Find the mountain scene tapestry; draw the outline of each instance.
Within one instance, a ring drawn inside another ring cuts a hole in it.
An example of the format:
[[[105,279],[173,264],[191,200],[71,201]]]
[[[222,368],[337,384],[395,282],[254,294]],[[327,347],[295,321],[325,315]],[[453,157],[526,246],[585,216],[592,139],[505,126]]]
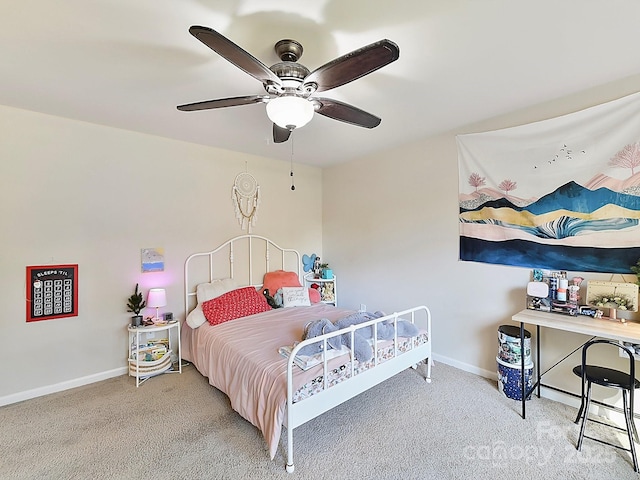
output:
[[[460,260],[545,269],[629,274],[640,256],[640,92],[617,100],[553,119],[501,130],[457,136],[459,167],[459,210]]]

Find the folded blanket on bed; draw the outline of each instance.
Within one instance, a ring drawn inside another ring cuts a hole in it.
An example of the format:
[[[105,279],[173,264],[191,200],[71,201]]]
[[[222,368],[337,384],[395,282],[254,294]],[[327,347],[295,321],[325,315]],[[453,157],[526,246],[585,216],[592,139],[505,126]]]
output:
[[[343,346],[339,349],[328,349],[324,357],[322,353],[318,353],[314,355],[302,355],[298,353],[294,358],[294,363],[300,368],[305,371],[314,366],[322,363],[326,355],[327,360],[349,353],[349,349]],[[289,358],[293,349],[297,345],[297,341],[294,345],[288,346],[283,346],[278,349],[279,353],[284,357]]]

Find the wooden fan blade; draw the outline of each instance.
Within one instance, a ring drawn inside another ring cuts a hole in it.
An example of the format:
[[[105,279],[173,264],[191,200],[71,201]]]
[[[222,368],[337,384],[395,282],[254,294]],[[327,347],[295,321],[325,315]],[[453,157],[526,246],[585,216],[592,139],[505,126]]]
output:
[[[227,98],[204,101],[176,106],[177,109],[183,111],[192,111],[212,109],[245,105],[264,102],[271,97],[267,95],[253,95],[251,96],[231,97]]]
[[[317,85],[315,91],[319,92],[332,89],[350,82],[375,71],[394,61],[399,58],[399,47],[392,41],[383,39],[340,57],[316,69],[305,78],[302,88]]]
[[[188,31],[197,39],[230,62],[248,74],[265,84],[272,84],[281,85],[281,81],[279,77],[269,69],[269,67],[221,34],[210,28],[202,26],[191,26]]]
[[[286,142],[289,138],[292,131],[286,128],[283,128],[274,123],[273,126],[273,137],[274,143],[281,143]]]
[[[371,129],[376,127],[381,123],[381,119],[378,117],[351,105],[335,100],[324,98],[314,98],[312,99],[320,105],[316,112],[324,116],[347,123],[358,126]]]

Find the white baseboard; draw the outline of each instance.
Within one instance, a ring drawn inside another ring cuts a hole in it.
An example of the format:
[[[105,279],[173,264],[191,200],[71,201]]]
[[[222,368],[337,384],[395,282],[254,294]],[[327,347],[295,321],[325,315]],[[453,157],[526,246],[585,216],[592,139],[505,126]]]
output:
[[[454,359],[433,353],[434,361],[438,361],[445,364],[459,369],[465,371],[490,379],[497,381],[497,367],[495,371],[489,371],[470,364],[464,363]]]
[[[582,400],[578,397],[574,397],[565,393],[549,388],[548,388],[543,385],[541,388],[540,396],[552,400],[577,408],[579,408]]]
[[[50,385],[5,396],[0,398],[0,406],[7,405],[42,396],[97,382],[125,374],[129,371],[127,367],[122,367],[116,369],[66,381],[56,384]]]

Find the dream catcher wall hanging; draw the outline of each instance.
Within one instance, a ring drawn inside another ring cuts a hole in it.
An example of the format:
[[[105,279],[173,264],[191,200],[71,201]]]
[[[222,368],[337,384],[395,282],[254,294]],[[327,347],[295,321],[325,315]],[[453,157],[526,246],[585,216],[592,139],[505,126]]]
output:
[[[260,188],[255,178],[247,172],[243,172],[236,176],[232,190],[232,200],[234,204],[235,211],[235,215],[239,222],[242,230],[246,229],[251,234],[251,227],[255,225],[257,218],[257,211],[260,203],[259,194]]]

